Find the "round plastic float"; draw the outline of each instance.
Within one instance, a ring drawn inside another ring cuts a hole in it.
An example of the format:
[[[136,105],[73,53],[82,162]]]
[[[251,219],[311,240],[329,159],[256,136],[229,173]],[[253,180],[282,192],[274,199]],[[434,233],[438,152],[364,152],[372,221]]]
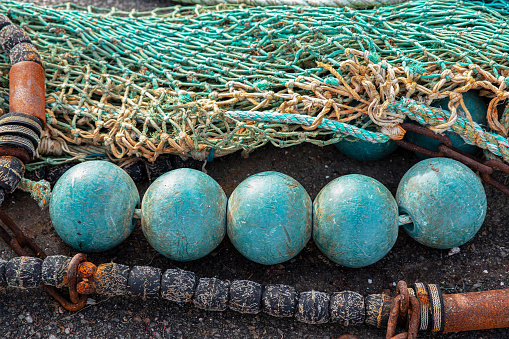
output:
[[[134,228],[135,222],[133,218],[134,210],[140,202],[138,191],[133,181],[126,172],[119,167],[109,162],[103,161],[89,161],[74,166],[64,173],[54,186],[49,208],[50,216],[54,227],[59,236],[69,245],[81,251],[88,252],[96,252],[108,250],[118,245],[128,237]]]
[[[226,232],[226,217],[227,197],[219,184],[206,174],[197,170],[185,168],[181,168],[166,173],[153,182],[146,192],[142,202],[142,228],[146,238],[156,251],[169,258],[180,261],[190,261],[204,257],[216,248],[223,239]]]
[[[470,90],[470,91],[463,93],[463,100],[474,122],[484,126],[487,122],[487,106],[476,90]],[[461,136],[452,132],[448,131],[443,134],[451,139],[453,146],[464,152],[473,155],[477,154],[479,152],[479,148],[475,145],[468,144]],[[439,141],[410,131],[406,133],[406,140],[435,151],[438,151]],[[444,110],[449,110],[448,105],[450,101],[449,97],[435,102],[433,102],[431,106],[441,108]],[[466,119],[466,114],[460,105],[457,110],[457,115]],[[423,159],[428,157],[416,152],[419,158]]]
[[[270,171],[257,174],[246,179],[233,191],[228,203],[228,222],[227,227],[228,235],[233,244],[239,252],[249,259],[258,263],[269,265],[280,263],[288,260],[297,255],[305,246],[311,236],[312,218],[311,199],[303,187],[294,179],[284,174]]]
[[[383,258],[390,250],[396,241],[398,233],[398,208],[395,200],[387,188],[375,179],[362,175],[353,174],[337,178],[324,187],[317,196],[313,205],[313,238],[320,250],[331,260],[341,265],[354,268],[368,266]]]
[[[420,243],[433,248],[446,249],[462,245],[471,239],[477,232],[482,225],[486,214],[487,204],[484,188],[478,176],[466,166],[454,160],[446,158],[425,159],[413,166],[403,177],[398,187],[396,198],[401,212],[409,214],[414,223],[405,225],[404,228],[410,236]]]

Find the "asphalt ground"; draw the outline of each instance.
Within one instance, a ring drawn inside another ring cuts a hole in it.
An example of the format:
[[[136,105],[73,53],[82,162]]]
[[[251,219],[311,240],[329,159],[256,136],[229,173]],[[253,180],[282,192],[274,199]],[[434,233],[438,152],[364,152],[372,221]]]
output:
[[[216,277],[223,280],[248,279],[264,284],[282,283],[295,286],[299,292],[314,290],[329,292],[352,290],[366,295],[393,288],[397,281],[437,283],[444,293],[457,293],[504,288],[509,268],[509,233],[506,228],[509,217],[509,209],[505,208],[509,198],[493,188],[485,186],[488,200],[488,210],[485,222],[478,234],[468,243],[460,247],[460,253],[449,255],[449,250],[434,250],[418,244],[401,230],[395,246],[387,256],[376,264],[360,269],[351,269],[339,266],[322,255],[312,240],[297,257],[281,265],[265,266],[251,262],[238,253],[227,238],[214,251],[203,259],[186,263],[175,262],[160,255],[150,247],[144,237],[139,222],[130,238],[115,249],[102,253],[89,255],[89,260],[97,264],[113,262],[129,265],[148,265],[165,269],[177,267],[195,272],[200,277]],[[366,326],[344,327],[339,324],[307,325],[292,319],[274,318],[266,314],[244,315],[228,310],[224,312],[209,312],[197,309],[190,304],[178,304],[159,299],[144,299],[126,296],[110,298],[93,295],[94,303],[75,313],[65,311],[42,289],[24,291],[9,289],[0,291],[0,336],[7,338],[244,338],[334,338],[346,333],[354,334],[361,338],[385,338],[384,331]],[[301,183],[313,199],[322,187],[335,178],[347,174],[363,174],[379,180],[394,194],[402,175],[419,160],[410,152],[400,149],[388,158],[373,162],[365,163],[346,158],[334,146],[320,148],[312,145],[302,145],[286,149],[279,149],[269,146],[257,150],[246,158],[236,154],[215,160],[205,166],[207,173],[221,185],[228,196],[239,183],[252,174],[272,170],[288,174]],[[61,241],[53,229],[47,209],[42,211],[26,193],[17,192],[6,197],[3,207],[14,220],[50,254],[73,255],[77,252]],[[149,10],[169,3],[161,0],[95,1],[79,1],[80,5],[114,6],[121,9]],[[509,338],[509,330],[500,329],[450,334],[420,334],[419,338]],[[0,242],[0,258],[7,260],[15,256],[5,244]],[[150,184],[150,180],[138,184],[141,196]],[[44,5],[60,3],[54,0],[48,1],[32,1]],[[197,165],[180,162],[176,166],[193,166]]]

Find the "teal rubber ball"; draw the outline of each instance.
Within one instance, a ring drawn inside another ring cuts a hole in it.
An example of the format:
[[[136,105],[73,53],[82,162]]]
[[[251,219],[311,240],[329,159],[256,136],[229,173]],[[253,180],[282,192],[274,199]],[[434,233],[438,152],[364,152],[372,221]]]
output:
[[[298,254],[306,245],[311,236],[312,218],[311,199],[303,187],[294,179],[282,173],[270,171],[251,176],[238,185],[230,197],[228,204],[228,216],[227,229],[229,238],[237,250],[247,258],[255,262],[266,265],[271,265],[287,261]]]
[[[227,198],[222,188],[216,181],[206,174],[197,170],[185,168],[181,168],[169,172],[161,176],[152,183],[144,195],[142,202],[142,230],[147,240],[156,251],[171,259],[179,261],[189,261],[201,258],[213,251],[222,241],[226,232],[226,218]]]
[[[474,122],[484,126],[487,124],[487,106],[477,92],[479,91],[471,90],[470,91],[463,93],[463,100]],[[462,151],[475,156],[481,150],[475,145],[469,144],[460,136],[453,132],[447,131],[443,134],[450,138],[454,147]],[[438,152],[439,141],[410,131],[406,133],[406,139],[411,142]],[[449,98],[445,98],[432,103],[433,107],[441,108],[448,111]],[[466,114],[460,105],[457,110],[457,115],[466,119]],[[419,153],[416,153],[420,159],[428,158]]]
[[[462,245],[471,239],[477,232],[483,223],[486,214],[487,202],[483,186],[479,178],[468,167],[457,161],[446,158],[434,158],[421,161],[412,167],[403,177],[398,187],[396,198],[401,213],[407,213],[414,223],[405,225],[404,228],[409,235],[421,244],[434,248],[445,249]]]
[[[313,238],[319,249],[330,259],[336,263],[348,267],[357,268],[370,265],[382,259],[391,249],[395,243],[398,235],[398,209],[395,199],[387,188],[375,179],[363,175],[353,174],[337,178],[325,186],[318,194],[313,205]]]
[[[350,158],[360,161],[373,161],[381,159],[391,154],[398,148],[398,144],[392,140],[384,143],[374,143],[366,141],[360,139],[350,140],[345,138],[333,144],[344,154]]]
[[[126,172],[119,167],[109,162],[103,161],[89,161],[74,166],[62,175],[53,188],[49,211],[54,228],[59,236],[69,245],[80,251],[89,252],[98,252],[108,250],[118,245],[130,235],[135,225],[133,217],[135,208],[139,205],[140,199],[136,185]]]
[[[341,152],[350,158],[360,161],[373,161],[381,159],[393,153],[398,148],[398,144],[394,141],[390,140],[384,143],[374,143],[360,139],[360,138],[345,137],[334,144]],[[373,123],[369,124],[371,118],[365,117],[362,121],[363,125],[369,125],[364,129],[374,132],[378,132],[377,127]],[[359,102],[355,101],[350,106],[356,106],[360,104]]]

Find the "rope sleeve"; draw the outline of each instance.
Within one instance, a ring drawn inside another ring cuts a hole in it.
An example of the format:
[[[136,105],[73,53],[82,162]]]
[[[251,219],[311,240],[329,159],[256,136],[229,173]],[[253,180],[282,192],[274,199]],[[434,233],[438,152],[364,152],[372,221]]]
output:
[[[265,287],[262,296],[262,308],[264,312],[276,317],[291,317],[294,315],[296,306],[298,301],[298,293],[294,287],[286,285],[269,285]]]
[[[220,280],[216,278],[201,278],[199,281],[193,297],[193,302],[196,307],[202,309],[209,311],[222,311],[226,310],[228,301],[228,283],[224,281]]]
[[[130,272],[127,285],[128,285],[128,289],[131,295],[136,296],[141,296],[144,298],[155,298],[159,296],[160,289],[161,275],[161,269],[147,266],[135,266]]]
[[[197,282],[196,275],[192,272],[185,271],[180,269],[167,269],[163,275],[161,281],[161,297],[168,300],[176,302],[191,302]]]
[[[38,258],[28,257],[17,257],[8,261],[5,267],[5,278],[9,286],[23,289],[40,287],[42,283],[41,274],[42,264],[42,260]]]
[[[235,311],[242,313],[251,314],[256,314],[260,312],[261,306],[262,286],[258,283],[246,280],[237,280],[232,282],[230,286],[229,293],[229,308]]]
[[[330,302],[330,313],[331,321],[338,322],[345,326],[354,325],[358,325],[364,323],[366,315],[366,311],[364,297],[358,293],[351,291],[345,291],[341,292],[337,292],[332,294]]]
[[[300,293],[295,315],[296,319],[304,323],[311,324],[320,324],[325,323],[329,321],[329,309],[330,297],[327,293],[315,291],[309,291]]]

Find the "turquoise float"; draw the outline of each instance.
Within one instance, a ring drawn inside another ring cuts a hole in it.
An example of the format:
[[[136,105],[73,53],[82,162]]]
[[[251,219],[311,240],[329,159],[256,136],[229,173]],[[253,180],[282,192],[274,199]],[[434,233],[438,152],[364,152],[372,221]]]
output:
[[[481,125],[487,125],[487,106],[485,103],[475,90],[470,90],[470,91],[463,93],[463,100],[473,120],[474,121]],[[406,133],[406,139],[411,142],[435,151],[438,151],[438,147],[440,142],[434,139],[410,131]],[[479,152],[479,148],[475,145],[467,144],[462,137],[452,132],[446,131],[445,135],[452,140],[453,146],[469,154],[474,155]],[[431,106],[440,108],[444,110],[449,110],[448,106],[450,99],[446,98],[435,102],[433,102]],[[460,105],[457,110],[458,116],[467,117]],[[415,153],[422,159],[426,158],[425,156],[419,153]]]
[[[468,167],[454,160],[446,158],[425,159],[413,166],[403,177],[398,187],[396,198],[401,212],[409,215],[414,223],[403,226],[410,236],[420,243],[433,248],[446,249],[462,245],[468,241],[477,233],[483,222],[486,214],[487,204],[485,192],[480,180]]]
[[[138,191],[132,179],[119,167],[109,162],[103,161],[90,161],[76,165],[63,174],[54,186],[49,208],[50,216],[54,227],[59,236],[69,245],[81,251],[88,252],[96,252],[108,250],[118,245],[129,236],[133,229],[135,224],[133,217],[134,210],[140,202]]]
[[[362,175],[354,174],[337,178],[324,187],[317,196],[313,205],[313,239],[321,251],[331,260],[341,265],[354,268],[364,267],[373,264],[385,256],[391,249],[396,241],[398,233],[398,208],[395,200],[387,188],[375,179]]]
[[[345,137],[334,144],[340,151],[348,157],[360,161],[373,161],[381,159],[393,153],[398,147],[397,143],[392,140],[384,143],[371,143],[371,142],[352,137]],[[377,131],[372,124],[364,129],[369,131]],[[365,118],[362,122],[366,125],[370,122],[370,118]],[[354,100],[351,104],[351,106],[358,106],[360,103]]]
[[[312,218],[311,199],[303,187],[294,179],[284,174],[272,171],[256,174],[246,179],[233,191],[228,203],[228,215],[227,230],[229,238],[237,250],[247,258],[260,264],[271,265],[286,261],[297,255],[305,246],[311,236]]]
[[[224,238],[226,231],[226,219],[227,197],[219,184],[209,176],[202,172],[193,169],[181,168],[166,173],[153,182],[146,192],[142,202],[142,226],[143,232],[148,241],[157,252],[171,259],[181,261],[190,261],[204,257],[216,248]]]
[[[373,143],[356,138],[352,139],[343,138],[334,145],[344,154],[350,158],[360,161],[373,161],[381,159],[389,155],[395,151],[398,147],[397,143],[392,140],[384,143]]]

